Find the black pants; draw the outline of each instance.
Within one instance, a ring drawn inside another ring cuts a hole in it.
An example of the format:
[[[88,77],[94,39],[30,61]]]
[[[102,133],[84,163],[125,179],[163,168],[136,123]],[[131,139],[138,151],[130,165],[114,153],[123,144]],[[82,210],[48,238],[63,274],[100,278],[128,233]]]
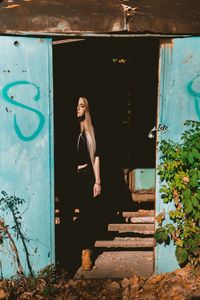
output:
[[[97,208],[99,200],[98,197],[93,198],[94,175],[92,167],[88,166],[78,171],[77,176],[77,186],[78,200],[78,204],[80,211],[79,224],[80,230],[79,234],[81,241],[81,245],[82,249],[93,249],[94,247],[96,229],[98,224],[97,223],[98,218],[97,217],[98,213]]]

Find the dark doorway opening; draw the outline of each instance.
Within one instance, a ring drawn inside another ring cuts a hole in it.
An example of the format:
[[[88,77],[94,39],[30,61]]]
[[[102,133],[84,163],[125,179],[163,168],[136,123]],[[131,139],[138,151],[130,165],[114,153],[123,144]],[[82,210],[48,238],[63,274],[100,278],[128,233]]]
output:
[[[97,38],[90,38],[83,40],[54,46],[53,52],[54,62],[54,104],[55,152],[55,188],[60,214],[60,223],[56,227],[56,259],[60,266],[68,271],[75,271],[80,266],[78,244],[78,229],[74,212],[77,203],[74,198],[76,186],[76,151],[78,126],[76,118],[76,108],[78,97],[83,94],[88,98],[93,122],[100,138],[101,150],[101,166],[103,193],[102,191],[102,204],[98,214],[98,221],[104,225],[99,232],[99,236],[106,234],[105,229],[107,224],[112,220],[117,212],[136,210],[139,203],[133,202],[130,191],[124,179],[124,171],[139,168],[155,168],[155,139],[148,139],[148,132],[156,125],[157,103],[158,68],[159,40],[152,38],[111,38],[107,39]],[[142,207],[148,207],[153,208],[154,204],[145,203]]]

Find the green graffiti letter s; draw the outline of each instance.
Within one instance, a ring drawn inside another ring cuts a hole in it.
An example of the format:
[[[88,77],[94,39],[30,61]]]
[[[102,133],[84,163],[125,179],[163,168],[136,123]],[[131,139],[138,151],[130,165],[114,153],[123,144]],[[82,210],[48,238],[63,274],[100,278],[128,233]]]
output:
[[[200,107],[199,102],[200,96],[200,92],[194,90],[193,87],[194,82],[198,79],[200,79],[200,76],[198,75],[195,77],[189,82],[187,87],[189,94],[193,96],[194,97],[195,107],[196,112],[199,118],[200,118]]]
[[[39,101],[40,97],[40,90],[38,86],[31,82],[27,81],[16,81],[6,85],[2,90],[2,95],[4,99],[8,102],[24,109],[26,109],[33,112],[37,115],[39,119],[39,123],[37,128],[33,134],[29,136],[27,136],[23,135],[17,123],[16,114],[14,116],[14,128],[18,137],[22,140],[25,141],[30,141],[36,138],[39,134],[43,128],[45,122],[45,118],[43,114],[39,111],[14,100],[10,97],[9,97],[8,93],[10,89],[19,85],[32,85],[36,89],[36,93],[33,99],[35,101]]]

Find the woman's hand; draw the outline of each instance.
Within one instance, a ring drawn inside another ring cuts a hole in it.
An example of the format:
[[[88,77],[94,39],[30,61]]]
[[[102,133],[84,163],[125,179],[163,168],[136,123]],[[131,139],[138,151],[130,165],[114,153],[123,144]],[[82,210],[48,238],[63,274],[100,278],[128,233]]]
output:
[[[101,191],[101,184],[95,183],[93,189],[93,197],[96,197],[100,195]]]

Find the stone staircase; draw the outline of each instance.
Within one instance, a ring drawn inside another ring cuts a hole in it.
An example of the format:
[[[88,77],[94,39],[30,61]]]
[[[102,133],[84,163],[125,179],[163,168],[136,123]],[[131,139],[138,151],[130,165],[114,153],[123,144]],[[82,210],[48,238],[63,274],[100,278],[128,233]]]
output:
[[[127,210],[124,205],[123,211],[114,212],[112,211],[108,218],[105,215],[105,227],[103,224],[103,230],[97,238],[95,244],[96,250],[94,253],[95,264],[92,272],[84,272],[79,267],[74,277],[81,278],[120,278],[129,277],[134,274],[139,275],[149,275],[153,274],[154,262],[154,214],[155,192],[155,187],[153,183],[144,182],[148,176],[146,176],[145,170],[136,170],[129,174],[129,178],[125,180],[126,182],[132,197],[132,201],[130,201]],[[73,216],[73,221],[70,232],[73,232],[74,227],[79,220],[80,214],[79,209],[75,209]],[[60,224],[59,211],[58,209],[58,214],[56,224]],[[74,237],[74,232],[71,236]]]
[[[133,203],[134,208],[137,204],[138,209],[135,211],[125,211],[117,214],[116,221],[107,225],[107,234],[106,239],[98,240],[95,242],[95,246],[100,254],[95,261],[95,266],[92,272],[85,272],[80,269],[77,272],[75,277],[80,278],[123,278],[130,277],[134,274],[148,276],[153,274],[154,258],[153,259],[154,247],[154,241],[153,237],[154,231],[154,204],[151,200],[151,204],[149,207],[149,198],[153,200],[153,196],[143,194],[144,199],[148,199],[146,205],[141,201]],[[138,196],[141,200],[141,195]]]
[[[134,249],[139,248],[143,248],[145,251],[145,248],[153,248],[154,244],[153,236],[154,232],[154,210],[147,210],[139,209],[138,211],[126,212],[122,212],[121,218],[119,218],[120,222],[108,224],[108,232],[114,233],[112,239],[108,240],[99,240],[95,242],[95,247],[102,248],[119,248],[121,249],[126,248],[130,248]]]
[[[119,214],[118,218],[119,222],[108,225],[107,231],[115,233],[112,240],[104,240],[96,241],[95,246],[105,248],[129,248],[136,249],[140,248],[144,250],[147,248],[152,248],[153,250],[154,244],[153,236],[154,232],[154,214],[155,192],[155,169],[136,169],[129,172],[124,172],[125,177],[124,178],[131,195],[133,202],[133,211],[125,211]]]

